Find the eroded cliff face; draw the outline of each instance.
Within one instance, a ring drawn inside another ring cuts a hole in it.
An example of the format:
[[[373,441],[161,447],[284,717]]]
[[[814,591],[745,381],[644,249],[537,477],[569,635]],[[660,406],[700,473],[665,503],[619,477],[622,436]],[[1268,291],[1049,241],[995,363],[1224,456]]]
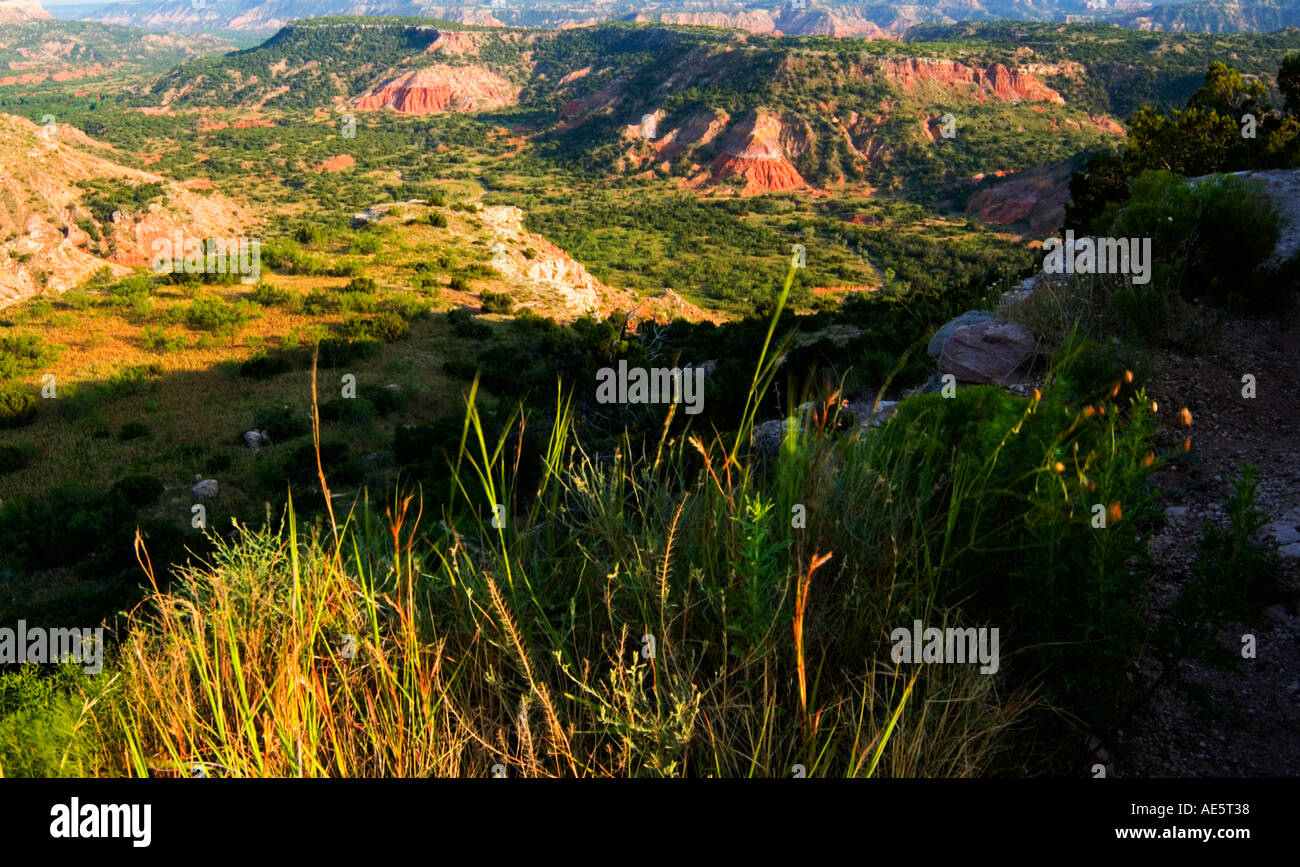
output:
[[[713,181],[720,182],[739,177],[744,183],[740,190],[741,196],[806,187],[806,182],[787,157],[786,147],[793,139],[778,117],[770,113],[758,112],[750,119],[737,124],[729,134],[723,151],[712,165]]]
[[[1003,102],[1047,102],[1064,106],[1065,100],[1060,94],[1046,85],[1031,73],[996,63],[983,68],[971,67],[952,60],[910,58],[901,60],[887,59],[880,61],[879,71],[886,79],[900,87],[905,93],[914,94],[926,88],[958,89],[971,91],[973,98],[981,102],[991,98]]]
[[[480,65],[456,66],[437,64],[433,66],[407,72],[376,87],[353,102],[353,107],[361,112],[389,109],[406,114],[433,114],[451,111],[476,111],[512,105],[517,102],[520,89],[518,85]]]
[[[53,128],[52,134],[22,117],[0,114],[0,307],[42,291],[65,291],[106,265],[115,274],[124,274],[130,266],[148,264],[155,237],[173,238],[178,231],[186,238],[246,237],[255,231],[251,214],[219,193],[199,194],[200,184],[183,186],[153,173],[126,167],[113,161],[114,149],[65,124]],[[78,182],[109,179],[130,185],[161,183],[163,194],[158,200],[132,211],[119,211],[102,224],[84,204],[85,191]],[[93,227],[100,237],[93,239],[86,229]]]
[[[800,11],[786,5],[774,14],[767,10],[749,10],[741,12],[664,12],[636,15],[634,20],[640,22],[655,22],[673,25],[705,26],[743,30],[755,34],[796,35],[814,35],[879,39],[892,37],[884,29],[847,9],[828,10],[807,8]]]

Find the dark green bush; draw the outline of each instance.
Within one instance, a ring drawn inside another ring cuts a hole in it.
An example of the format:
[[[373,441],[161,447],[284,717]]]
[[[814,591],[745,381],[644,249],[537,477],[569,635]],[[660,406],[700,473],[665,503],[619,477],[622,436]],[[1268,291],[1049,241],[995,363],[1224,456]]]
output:
[[[344,288],[344,292],[353,292],[365,294],[374,294],[377,290],[377,285],[374,279],[367,277],[354,277]]]
[[[152,476],[144,474],[133,474],[123,478],[113,485],[111,493],[122,498],[127,504],[136,509],[142,508],[152,504],[162,495],[164,488],[162,481]]]
[[[305,413],[297,412],[287,406],[264,409],[256,413],[253,423],[253,429],[266,432],[273,442],[282,443],[306,434],[311,431],[311,424]],[[244,441],[240,432],[240,445]]]
[[[19,385],[11,384],[0,388],[0,428],[18,428],[31,424],[35,419],[37,408],[37,398]]]
[[[376,415],[375,407],[364,397],[346,398],[338,397],[319,405],[318,409],[321,421],[330,421],[353,425],[360,425],[371,421]]]
[[[319,357],[318,366],[322,368],[337,368],[347,366],[374,355],[382,345],[373,339],[352,339],[331,337],[321,341],[319,345]]]
[[[131,508],[122,498],[101,492],[90,491],[74,485],[56,487],[41,497],[17,497],[8,501],[0,512],[0,556],[21,568],[41,568],[76,564],[95,552],[105,540],[131,519]]]
[[[489,291],[484,291],[480,298],[483,313],[504,314],[511,314],[514,309],[514,301],[508,293],[500,293]]]
[[[121,427],[118,434],[119,440],[128,441],[150,436],[150,430],[147,424],[138,420],[131,420],[124,423]]]
[[[279,306],[288,303],[292,296],[288,291],[264,282],[259,282],[249,296],[249,300],[262,306]]]
[[[403,407],[409,398],[409,394],[403,388],[392,389],[372,383],[364,383],[359,386],[359,394],[369,402],[380,416],[385,416]]]
[[[26,452],[17,446],[7,445],[0,445],[0,475],[11,473],[25,468],[29,465],[30,460]]]
[[[449,311],[447,318],[458,336],[471,339],[480,340],[490,337],[492,333],[491,327],[481,322],[477,321],[473,314],[466,308],[461,307]]]
[[[293,366],[289,359],[282,354],[271,354],[265,351],[258,351],[240,365],[240,375],[245,378],[257,380],[264,380],[291,371]]]

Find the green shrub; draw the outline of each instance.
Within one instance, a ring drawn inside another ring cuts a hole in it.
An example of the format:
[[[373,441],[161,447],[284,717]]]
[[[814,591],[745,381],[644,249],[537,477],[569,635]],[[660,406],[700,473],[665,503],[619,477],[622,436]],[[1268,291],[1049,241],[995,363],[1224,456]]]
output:
[[[448,224],[446,216],[437,212],[433,212],[428,215],[428,223],[435,227],[442,228],[446,228]]]
[[[147,424],[138,420],[131,420],[124,423],[119,430],[118,437],[120,441],[129,441],[150,436],[150,430]]]
[[[373,338],[385,342],[393,342],[409,337],[410,325],[402,316],[392,312],[382,312],[372,318],[364,319],[353,318],[343,323],[340,330],[343,335],[349,337]]]
[[[468,292],[470,288],[469,282],[465,276],[461,274],[455,274],[451,276],[448,286],[451,291]]]
[[[247,379],[264,380],[291,371],[293,366],[289,359],[282,354],[271,354],[264,350],[260,350],[240,364],[240,376]]]
[[[122,498],[72,485],[55,487],[40,497],[22,496],[6,501],[4,509],[0,510],[0,557],[21,568],[45,568],[79,563],[98,549],[102,542],[130,521],[131,509]]]
[[[0,775],[9,778],[65,778],[94,776],[96,772],[94,748],[83,712],[82,689],[91,692],[92,675],[85,672],[85,663],[68,662],[54,667],[30,665],[0,674]]]
[[[264,307],[287,305],[292,296],[290,292],[260,281],[249,295],[249,300]]]
[[[358,388],[359,396],[365,398],[380,416],[385,416],[400,409],[407,403],[409,396],[406,390],[399,388],[390,388],[373,383],[361,383]]]
[[[481,305],[484,313],[509,314],[514,311],[514,301],[508,293],[498,293],[485,290],[481,295]]]
[[[252,312],[244,304],[231,305],[218,298],[212,297],[202,297],[194,300],[186,311],[185,320],[188,326],[196,330],[204,330],[220,334],[232,334],[247,323]]]
[[[133,307],[146,300],[152,295],[154,288],[154,281],[147,275],[136,275],[124,279],[113,285],[109,290],[110,304],[121,307]]]
[[[350,425],[362,425],[374,419],[376,412],[374,407],[366,398],[358,396],[354,398],[335,398],[319,405],[318,410],[322,421],[329,421],[338,422]]]
[[[266,432],[274,442],[286,442],[310,432],[311,423],[304,413],[296,412],[289,407],[282,406],[260,410],[254,416],[253,429]],[[240,445],[244,444],[240,433]]]
[[[311,316],[325,315],[337,311],[340,305],[339,296],[319,289],[314,289],[301,298],[301,309],[304,314]]]
[[[25,389],[17,385],[8,385],[0,388],[0,428],[18,428],[31,424],[35,419],[37,408],[37,398]]]
[[[468,309],[462,307],[449,311],[447,318],[458,336],[471,339],[480,340],[490,337],[492,333],[491,327],[477,320]]]
[[[319,355],[318,366],[322,368],[338,368],[354,364],[379,352],[381,344],[377,341],[370,339],[349,339],[332,337],[321,341],[319,345]]]
[[[161,480],[147,474],[133,474],[123,478],[113,485],[111,493],[120,497],[133,508],[138,509],[148,506],[157,501],[164,491],[164,486]]]
[[[52,364],[62,352],[62,347],[49,344],[37,335],[26,334],[0,336],[0,381],[13,380]]]
[[[8,445],[0,445],[0,475],[11,473],[26,468],[30,462],[28,454],[22,449],[16,446]]]
[[[1133,293],[1147,295],[1173,293],[1185,299],[1204,297],[1216,304],[1232,306],[1276,306],[1291,291],[1257,269],[1272,254],[1280,234],[1280,218],[1268,200],[1256,186],[1241,178],[1228,175],[1211,176],[1194,182],[1166,172],[1146,172],[1133,181],[1129,200],[1109,206],[1100,221],[1103,236],[1149,239],[1156,264],[1149,284],[1132,286]],[[1137,315],[1158,315],[1169,307],[1131,301]]]

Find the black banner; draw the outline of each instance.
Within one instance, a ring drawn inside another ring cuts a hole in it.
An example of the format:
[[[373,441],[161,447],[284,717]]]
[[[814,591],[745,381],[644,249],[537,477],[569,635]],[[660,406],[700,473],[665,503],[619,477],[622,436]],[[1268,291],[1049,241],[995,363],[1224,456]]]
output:
[[[1063,851],[1128,850],[1179,855],[1192,850],[1226,858],[1254,846],[1276,846],[1292,838],[1299,782],[1288,780],[1032,780],[940,781],[536,780],[507,778],[475,780],[11,780],[0,782],[6,844],[53,853],[111,853],[129,859],[150,854],[219,856],[312,855],[331,857],[424,846],[433,859],[453,854],[443,846],[454,839],[490,854],[597,854],[618,851],[638,860],[659,848],[702,855],[773,854],[785,850],[866,855],[882,851],[974,851],[993,845],[1001,852]]]

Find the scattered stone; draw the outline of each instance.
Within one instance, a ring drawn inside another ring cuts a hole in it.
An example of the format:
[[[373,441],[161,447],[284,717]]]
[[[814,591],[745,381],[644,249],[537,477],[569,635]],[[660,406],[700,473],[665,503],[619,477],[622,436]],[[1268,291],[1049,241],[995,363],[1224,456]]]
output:
[[[270,438],[266,431],[260,431],[253,430],[245,432],[243,436],[244,443],[250,450],[257,451],[262,447],[270,444]]]
[[[1172,506],[1166,508],[1165,512],[1167,517],[1175,517],[1179,518],[1186,517],[1188,513],[1188,507],[1184,506]]]

